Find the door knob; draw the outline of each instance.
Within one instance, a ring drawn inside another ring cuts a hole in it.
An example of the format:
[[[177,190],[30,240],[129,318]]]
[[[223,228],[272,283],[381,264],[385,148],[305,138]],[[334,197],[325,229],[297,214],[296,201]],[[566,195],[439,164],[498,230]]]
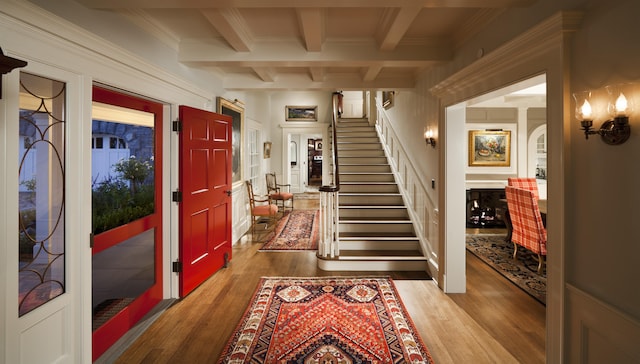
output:
[[[226,196],[231,196],[232,195],[232,191],[231,190],[228,190],[224,192],[228,195]]]

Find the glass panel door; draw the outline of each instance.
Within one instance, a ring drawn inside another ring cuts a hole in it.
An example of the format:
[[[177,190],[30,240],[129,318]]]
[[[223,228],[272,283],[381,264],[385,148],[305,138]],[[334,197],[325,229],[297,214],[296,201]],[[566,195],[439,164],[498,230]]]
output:
[[[92,114],[92,226],[94,238],[92,265],[93,345],[93,356],[95,360],[162,299],[162,228],[161,194],[162,166],[162,104],[100,88],[94,86]]]

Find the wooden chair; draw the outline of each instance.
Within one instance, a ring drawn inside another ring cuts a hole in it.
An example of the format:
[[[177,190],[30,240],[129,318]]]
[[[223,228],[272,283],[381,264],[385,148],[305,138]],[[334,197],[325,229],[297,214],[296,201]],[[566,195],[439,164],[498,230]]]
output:
[[[506,186],[505,191],[513,229],[511,239],[514,244],[514,251],[513,258],[517,258],[518,245],[530,250],[539,256],[538,273],[542,273],[547,252],[547,232],[544,226],[535,195],[532,191],[510,186]]]
[[[527,177],[509,177],[507,185],[518,188],[528,190],[533,192],[537,201],[539,198],[539,192],[537,182],[535,178]]]
[[[278,206],[272,203],[272,200],[267,196],[260,198],[255,195],[251,181],[246,180],[246,183],[249,201],[250,203],[252,239],[255,239],[256,226],[262,222],[266,222],[265,230],[269,230],[274,228],[277,222]]]
[[[290,184],[283,185],[277,183],[276,174],[274,173],[266,173],[266,179],[267,193],[272,200],[280,207],[281,206],[283,213],[288,204],[291,210],[293,210],[294,200],[294,195],[290,191]],[[286,187],[287,191],[283,191],[282,187]],[[291,202],[287,204],[288,200]]]

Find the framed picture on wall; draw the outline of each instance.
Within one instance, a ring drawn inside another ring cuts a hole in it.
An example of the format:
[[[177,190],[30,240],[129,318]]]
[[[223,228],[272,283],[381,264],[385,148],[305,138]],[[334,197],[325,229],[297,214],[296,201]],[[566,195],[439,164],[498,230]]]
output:
[[[383,91],[382,94],[382,103],[384,108],[387,109],[391,108],[394,105],[394,101],[395,91]]]
[[[243,166],[243,143],[241,142],[244,138],[244,104],[236,99],[233,101],[227,100],[221,97],[217,97],[217,113],[230,116],[232,117],[232,183],[235,185],[241,184],[243,180],[243,172],[241,166]]]
[[[314,147],[315,151],[322,151],[323,143],[322,145],[322,140],[316,140],[315,143]]]
[[[317,121],[318,119],[317,110],[317,106],[286,106],[285,109],[286,109],[285,116],[286,121]]]
[[[271,152],[272,143],[270,142],[264,142],[263,149],[263,158],[266,159],[270,158]]]
[[[469,166],[490,166],[509,167],[511,164],[510,155],[511,157],[511,131],[499,130],[469,130],[469,145],[468,149],[469,157]]]

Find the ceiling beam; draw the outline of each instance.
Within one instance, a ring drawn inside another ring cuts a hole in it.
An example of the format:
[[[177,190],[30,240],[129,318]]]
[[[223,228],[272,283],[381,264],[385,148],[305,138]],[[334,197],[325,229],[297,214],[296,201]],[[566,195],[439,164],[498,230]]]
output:
[[[363,81],[369,82],[375,80],[381,71],[383,67],[380,65],[373,65],[368,67],[367,67],[363,75]]]
[[[324,16],[322,10],[319,8],[299,8],[297,12],[301,30],[306,46],[307,51],[313,52],[317,52],[321,51],[322,45],[324,38]]]
[[[430,64],[434,62],[449,61],[453,54],[452,46],[439,44],[425,45],[420,47],[400,45],[392,52],[381,51],[374,41],[367,40],[343,42],[339,41],[325,41],[321,52],[308,52],[295,40],[289,41],[285,40],[255,43],[250,52],[239,53],[231,49],[220,40],[212,39],[185,39],[180,44],[178,60],[184,63],[219,67],[224,66],[259,67],[317,67],[324,66],[367,67],[373,64],[380,66],[421,66],[426,63]]]
[[[209,0],[75,0],[89,8],[112,9],[137,8],[156,9],[184,8],[195,9],[232,8],[349,8],[357,7],[372,8],[405,7],[419,7],[430,8],[445,7],[460,8],[464,7],[471,8],[487,8],[522,7],[534,4],[538,0],[396,0],[392,1],[386,0],[274,0],[267,1],[261,0],[219,0],[215,1]]]
[[[410,26],[421,11],[422,7],[404,7],[400,8],[389,8],[383,24],[380,28],[378,35],[381,50],[386,51],[391,51],[396,47]]]
[[[310,75],[313,82],[320,82],[324,80],[325,76],[324,68],[320,67],[310,67],[309,70]]]
[[[275,73],[272,68],[264,68],[254,67],[253,70],[260,79],[265,82],[274,82],[275,78]]]
[[[404,90],[413,89],[415,86],[415,77],[412,75],[398,76],[390,78],[378,79],[368,82],[363,82],[361,78],[350,74],[333,75],[327,74],[322,81],[315,81],[305,74],[280,74],[275,82],[263,82],[257,77],[245,73],[241,74],[229,75],[223,79],[223,86],[225,90],[235,91],[236,90],[263,90],[267,91],[286,90],[325,90],[334,91],[338,89],[347,91],[352,90],[383,89]]]
[[[242,52],[247,52],[251,50],[251,45],[253,42],[253,37],[246,22],[240,13],[238,9],[228,8],[230,9],[206,9],[201,12],[212,25],[224,38],[235,51]]]

